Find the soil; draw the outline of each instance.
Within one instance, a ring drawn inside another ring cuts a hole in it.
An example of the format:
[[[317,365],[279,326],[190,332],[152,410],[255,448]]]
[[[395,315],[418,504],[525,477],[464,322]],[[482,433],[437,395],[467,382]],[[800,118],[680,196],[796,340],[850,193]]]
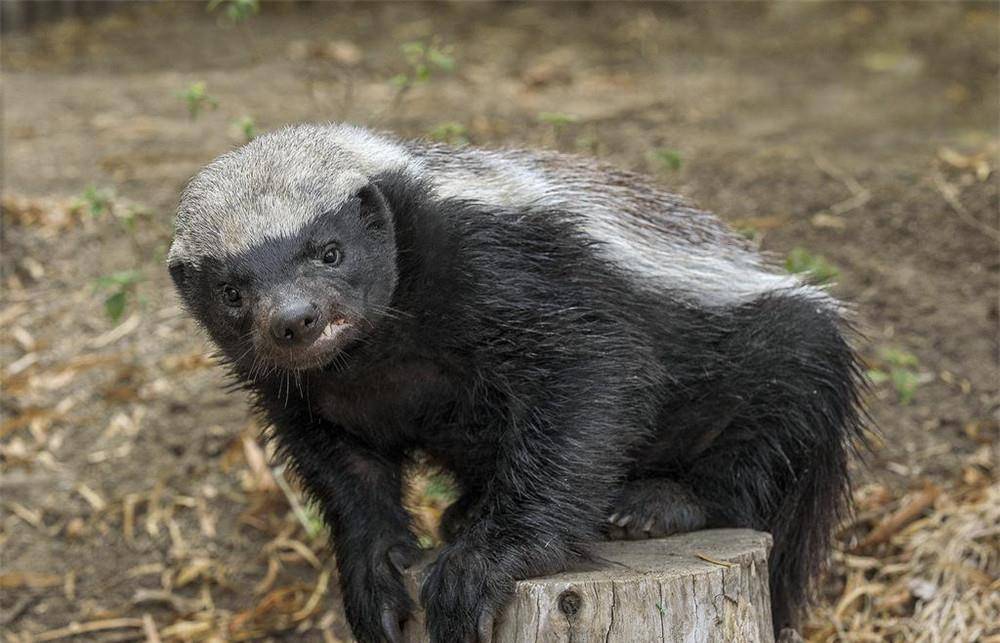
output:
[[[997,441],[1000,268],[998,178],[998,9],[996,4],[537,4],[280,4],[236,26],[199,2],[120,7],[92,20],[54,22],[3,37],[3,300],[0,346],[4,380],[2,407],[2,626],[9,640],[78,623],[98,623],[86,640],[142,640],[155,627],[163,638],[349,639],[328,558],[312,559],[323,540],[299,524],[249,436],[257,434],[243,396],[227,392],[203,334],[180,311],[163,264],[178,192],[201,165],[245,140],[236,120],[249,115],[260,132],[299,121],[353,121],[411,136],[440,136],[444,125],[476,145],[548,147],[597,156],[648,173],[747,232],[780,262],[798,247],[836,267],[835,294],[852,303],[869,367],[891,377],[874,385],[869,408],[880,433],[858,475],[859,489],[878,485],[897,497],[928,482],[946,486],[961,476],[969,457]],[[410,69],[400,43],[425,41],[454,59],[454,69],[433,68],[430,79],[401,91],[389,79]],[[120,325],[108,319],[100,277],[136,270]],[[90,186],[113,191],[109,207],[95,215],[73,204]],[[179,94],[200,80],[212,101],[193,119]],[[436,501],[416,500],[433,520]]]

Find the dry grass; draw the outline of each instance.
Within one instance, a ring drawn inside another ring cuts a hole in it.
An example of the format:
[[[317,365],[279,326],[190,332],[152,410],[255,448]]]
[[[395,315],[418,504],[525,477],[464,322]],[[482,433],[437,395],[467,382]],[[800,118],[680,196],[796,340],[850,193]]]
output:
[[[815,611],[807,633],[810,641],[916,641],[932,643],[955,641],[1000,641],[1000,483],[996,481],[995,455],[991,446],[983,446],[966,464],[959,479],[943,489],[929,482],[916,491],[894,499],[883,486],[874,485],[861,490],[858,495],[859,517],[843,534],[831,574],[843,591]]]

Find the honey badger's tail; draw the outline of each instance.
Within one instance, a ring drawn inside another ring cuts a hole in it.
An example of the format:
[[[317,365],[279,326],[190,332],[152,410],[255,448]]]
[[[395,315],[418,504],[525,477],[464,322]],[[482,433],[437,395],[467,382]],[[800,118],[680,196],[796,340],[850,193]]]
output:
[[[731,421],[714,443],[690,467],[687,481],[705,503],[711,526],[744,526],[771,532],[775,540],[770,559],[770,581],[775,630],[794,624],[809,599],[811,584],[828,559],[832,533],[850,503],[848,461],[855,444],[863,438],[864,413],[859,402],[863,379],[855,353],[844,336],[849,332],[834,305],[792,292],[767,296],[732,309],[728,333],[722,347],[726,368],[714,386],[717,399],[733,399]]]

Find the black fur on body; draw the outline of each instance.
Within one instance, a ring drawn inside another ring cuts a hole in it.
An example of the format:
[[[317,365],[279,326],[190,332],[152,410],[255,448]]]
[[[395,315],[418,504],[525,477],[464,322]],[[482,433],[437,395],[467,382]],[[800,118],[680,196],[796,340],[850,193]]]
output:
[[[222,261],[188,262],[173,256],[171,270],[187,308],[200,320],[271,424],[280,452],[301,479],[331,527],[347,616],[359,641],[398,640],[400,623],[413,608],[399,573],[419,551],[401,500],[404,468],[418,449],[455,474],[462,491],[441,527],[450,541],[432,567],[421,594],[432,641],[488,640],[493,617],[509,597],[516,580],[561,569],[600,536],[646,537],[703,527],[752,527],[774,534],[770,580],[776,629],[794,624],[828,551],[830,534],[847,502],[849,444],[860,435],[859,373],[838,309],[790,288],[723,305],[700,304],[667,283],[657,292],[636,288],[626,271],[600,251],[601,241],[581,230],[579,215],[543,205],[504,208],[472,199],[438,198],[429,184],[410,172],[372,174],[350,206],[322,216],[299,233],[246,248]],[[347,329],[330,355],[312,356],[324,362],[289,371],[261,358],[256,298],[246,296],[240,308],[219,303],[219,285],[233,282],[235,272],[247,294],[314,288],[325,280],[332,295],[317,295],[321,315],[344,317]],[[347,230],[342,277],[330,277],[312,256],[330,224]],[[350,265],[351,253],[363,246],[367,258]]]

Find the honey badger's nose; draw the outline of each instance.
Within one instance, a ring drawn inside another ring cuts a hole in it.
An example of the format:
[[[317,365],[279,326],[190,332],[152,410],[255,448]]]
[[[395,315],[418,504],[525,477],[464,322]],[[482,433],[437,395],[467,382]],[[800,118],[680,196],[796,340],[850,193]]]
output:
[[[272,315],[270,323],[272,336],[279,344],[287,346],[307,344],[316,339],[323,330],[318,310],[313,304],[302,300],[282,303]]]

